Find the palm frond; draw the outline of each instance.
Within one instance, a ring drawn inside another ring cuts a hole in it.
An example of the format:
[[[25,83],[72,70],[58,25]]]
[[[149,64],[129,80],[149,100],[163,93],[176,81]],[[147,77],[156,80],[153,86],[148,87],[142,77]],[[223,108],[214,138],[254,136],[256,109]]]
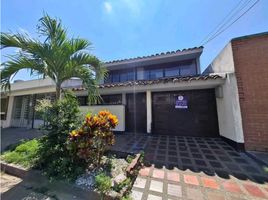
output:
[[[66,41],[67,37],[67,33],[66,29],[62,26],[61,20],[52,18],[48,15],[46,14],[41,18],[39,19],[39,23],[37,27],[38,30],[40,34],[46,37],[46,41],[47,41],[54,45],[60,46]]]
[[[31,73],[35,73],[34,72],[41,74],[46,74],[45,70],[44,72],[44,67],[42,63],[37,60],[25,58],[26,57],[16,57],[18,58],[12,57],[14,58],[10,58],[10,60],[0,65],[4,68],[1,71],[1,87],[6,90],[10,88],[10,83],[12,79],[16,73],[23,69],[27,69],[31,70]]]

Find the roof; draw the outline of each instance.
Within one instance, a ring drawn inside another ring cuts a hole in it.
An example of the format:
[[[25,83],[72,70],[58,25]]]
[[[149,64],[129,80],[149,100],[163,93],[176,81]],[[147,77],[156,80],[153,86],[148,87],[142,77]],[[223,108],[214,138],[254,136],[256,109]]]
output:
[[[163,52],[159,53],[146,56],[136,57],[132,58],[122,59],[114,60],[105,62],[105,64],[114,64],[123,62],[132,61],[143,60],[141,59],[155,58],[160,56],[171,55],[169,56],[174,55],[180,55],[180,54],[189,52],[189,53],[194,50],[203,50],[203,46],[199,46],[201,47],[196,47],[190,48],[179,50],[179,49],[175,51],[171,51]]]
[[[172,83],[185,82],[198,81],[202,80],[202,81],[218,79],[223,79],[223,77],[219,75],[200,75],[196,76],[192,76],[176,77],[169,77],[161,78],[153,80],[139,80],[123,82],[113,83],[101,84],[99,85],[99,89],[107,88],[122,87],[140,86],[151,85],[159,84]],[[80,88],[74,88],[71,90],[76,91],[83,91],[87,89],[83,87],[78,87]]]
[[[234,38],[230,41],[233,41],[240,40],[253,38],[256,37],[264,36],[268,36],[268,32],[263,32],[255,34],[254,34],[242,36]]]

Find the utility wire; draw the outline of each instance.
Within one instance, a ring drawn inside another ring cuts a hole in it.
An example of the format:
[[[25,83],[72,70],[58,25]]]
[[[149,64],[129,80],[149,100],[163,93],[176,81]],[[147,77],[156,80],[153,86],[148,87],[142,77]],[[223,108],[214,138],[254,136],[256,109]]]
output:
[[[207,40],[207,41],[202,44],[202,46],[206,44],[217,37],[219,35],[229,28],[231,26],[242,17],[256,5],[260,0],[258,0],[253,3],[255,4],[253,4],[245,11],[237,18],[230,24],[222,30],[212,37]]]
[[[212,30],[209,34],[208,33],[206,37],[204,37],[204,38],[200,43],[204,42],[205,41],[209,38],[211,34],[215,32],[215,30],[218,30],[222,23],[224,23],[227,17],[233,13],[240,5],[244,0],[240,0],[238,3],[238,4],[235,5],[231,11],[229,11],[229,12],[222,20],[217,26],[213,29]]]
[[[212,34],[209,38],[206,38],[208,39],[202,42],[206,43],[205,42],[219,33],[225,26],[226,25],[236,17],[238,13],[239,14],[252,0],[247,0],[249,1],[245,1],[244,4],[240,5],[243,7],[240,8],[228,18],[227,17],[227,21],[221,25],[220,26],[216,31],[216,32]]]

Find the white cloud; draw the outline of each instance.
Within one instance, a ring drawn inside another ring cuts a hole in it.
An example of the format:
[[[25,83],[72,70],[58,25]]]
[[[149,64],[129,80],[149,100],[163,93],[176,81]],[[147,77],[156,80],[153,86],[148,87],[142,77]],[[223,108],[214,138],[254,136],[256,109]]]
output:
[[[104,4],[104,8],[106,12],[107,13],[111,13],[113,9],[112,4],[109,2],[105,1]]]

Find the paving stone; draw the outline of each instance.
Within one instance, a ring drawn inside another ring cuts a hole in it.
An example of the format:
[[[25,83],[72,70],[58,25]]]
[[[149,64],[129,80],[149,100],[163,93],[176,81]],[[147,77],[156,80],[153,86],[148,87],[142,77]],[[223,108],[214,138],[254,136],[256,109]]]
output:
[[[202,160],[195,160],[195,163],[199,166],[207,166],[206,162]]]
[[[203,196],[202,192],[198,189],[188,187],[187,190],[187,199],[192,200],[202,200],[204,199]]]
[[[206,158],[210,160],[217,160],[217,158],[215,156],[211,155],[205,155]]]
[[[162,197],[150,194],[149,194],[147,198],[147,200],[162,200]]]
[[[241,194],[243,193],[239,186],[234,182],[230,181],[227,181],[222,184],[225,190],[229,191],[227,192],[232,192]]]
[[[197,185],[198,187],[199,183],[197,177],[192,175],[186,175],[182,176],[184,177],[184,182],[188,184],[195,185]]]
[[[154,178],[163,179],[165,174],[164,170],[162,170],[154,169],[153,171],[153,175],[152,175]]]
[[[208,188],[215,189],[219,189],[220,188],[218,184],[215,179],[211,178],[201,177],[201,180],[203,184],[203,186]]]
[[[235,158],[234,160],[239,163],[242,164],[247,164],[249,162],[244,159],[240,158]]]
[[[168,191],[167,189],[168,195],[179,197],[182,197],[182,189],[180,185],[168,184]]]
[[[149,167],[145,167],[141,169],[140,168],[139,175],[144,176],[149,176],[149,173],[151,168]]]
[[[221,168],[222,168],[222,167],[221,163],[213,161],[208,162],[210,163],[212,167]]]
[[[177,152],[175,151],[170,151],[169,150],[168,155],[172,155],[176,156],[177,154]]]
[[[192,164],[192,161],[189,159],[185,158],[181,158],[181,162],[184,164]]]
[[[257,186],[250,184],[243,184],[244,188],[247,190],[250,195],[260,198],[265,198],[266,196]]]
[[[180,174],[175,172],[167,172],[167,178],[169,181],[180,182]]]
[[[170,162],[174,162],[177,163],[178,161],[177,157],[168,157],[168,161]]]
[[[147,180],[145,178],[137,177],[137,179],[135,181],[134,185],[132,186],[140,188],[145,188],[145,185]]]
[[[187,157],[191,156],[188,154],[190,153],[185,152],[180,152],[180,156]]]
[[[224,156],[219,156],[219,160],[221,161],[228,162],[232,162],[231,158]]]
[[[163,182],[159,181],[151,180],[150,186],[150,190],[162,193],[163,191]]]
[[[143,193],[139,191],[133,190],[132,189],[131,195],[130,195],[133,200],[141,200],[142,198]]]
[[[208,192],[207,197],[208,195],[208,200],[225,200],[225,198],[223,194],[219,193],[212,192]]]

